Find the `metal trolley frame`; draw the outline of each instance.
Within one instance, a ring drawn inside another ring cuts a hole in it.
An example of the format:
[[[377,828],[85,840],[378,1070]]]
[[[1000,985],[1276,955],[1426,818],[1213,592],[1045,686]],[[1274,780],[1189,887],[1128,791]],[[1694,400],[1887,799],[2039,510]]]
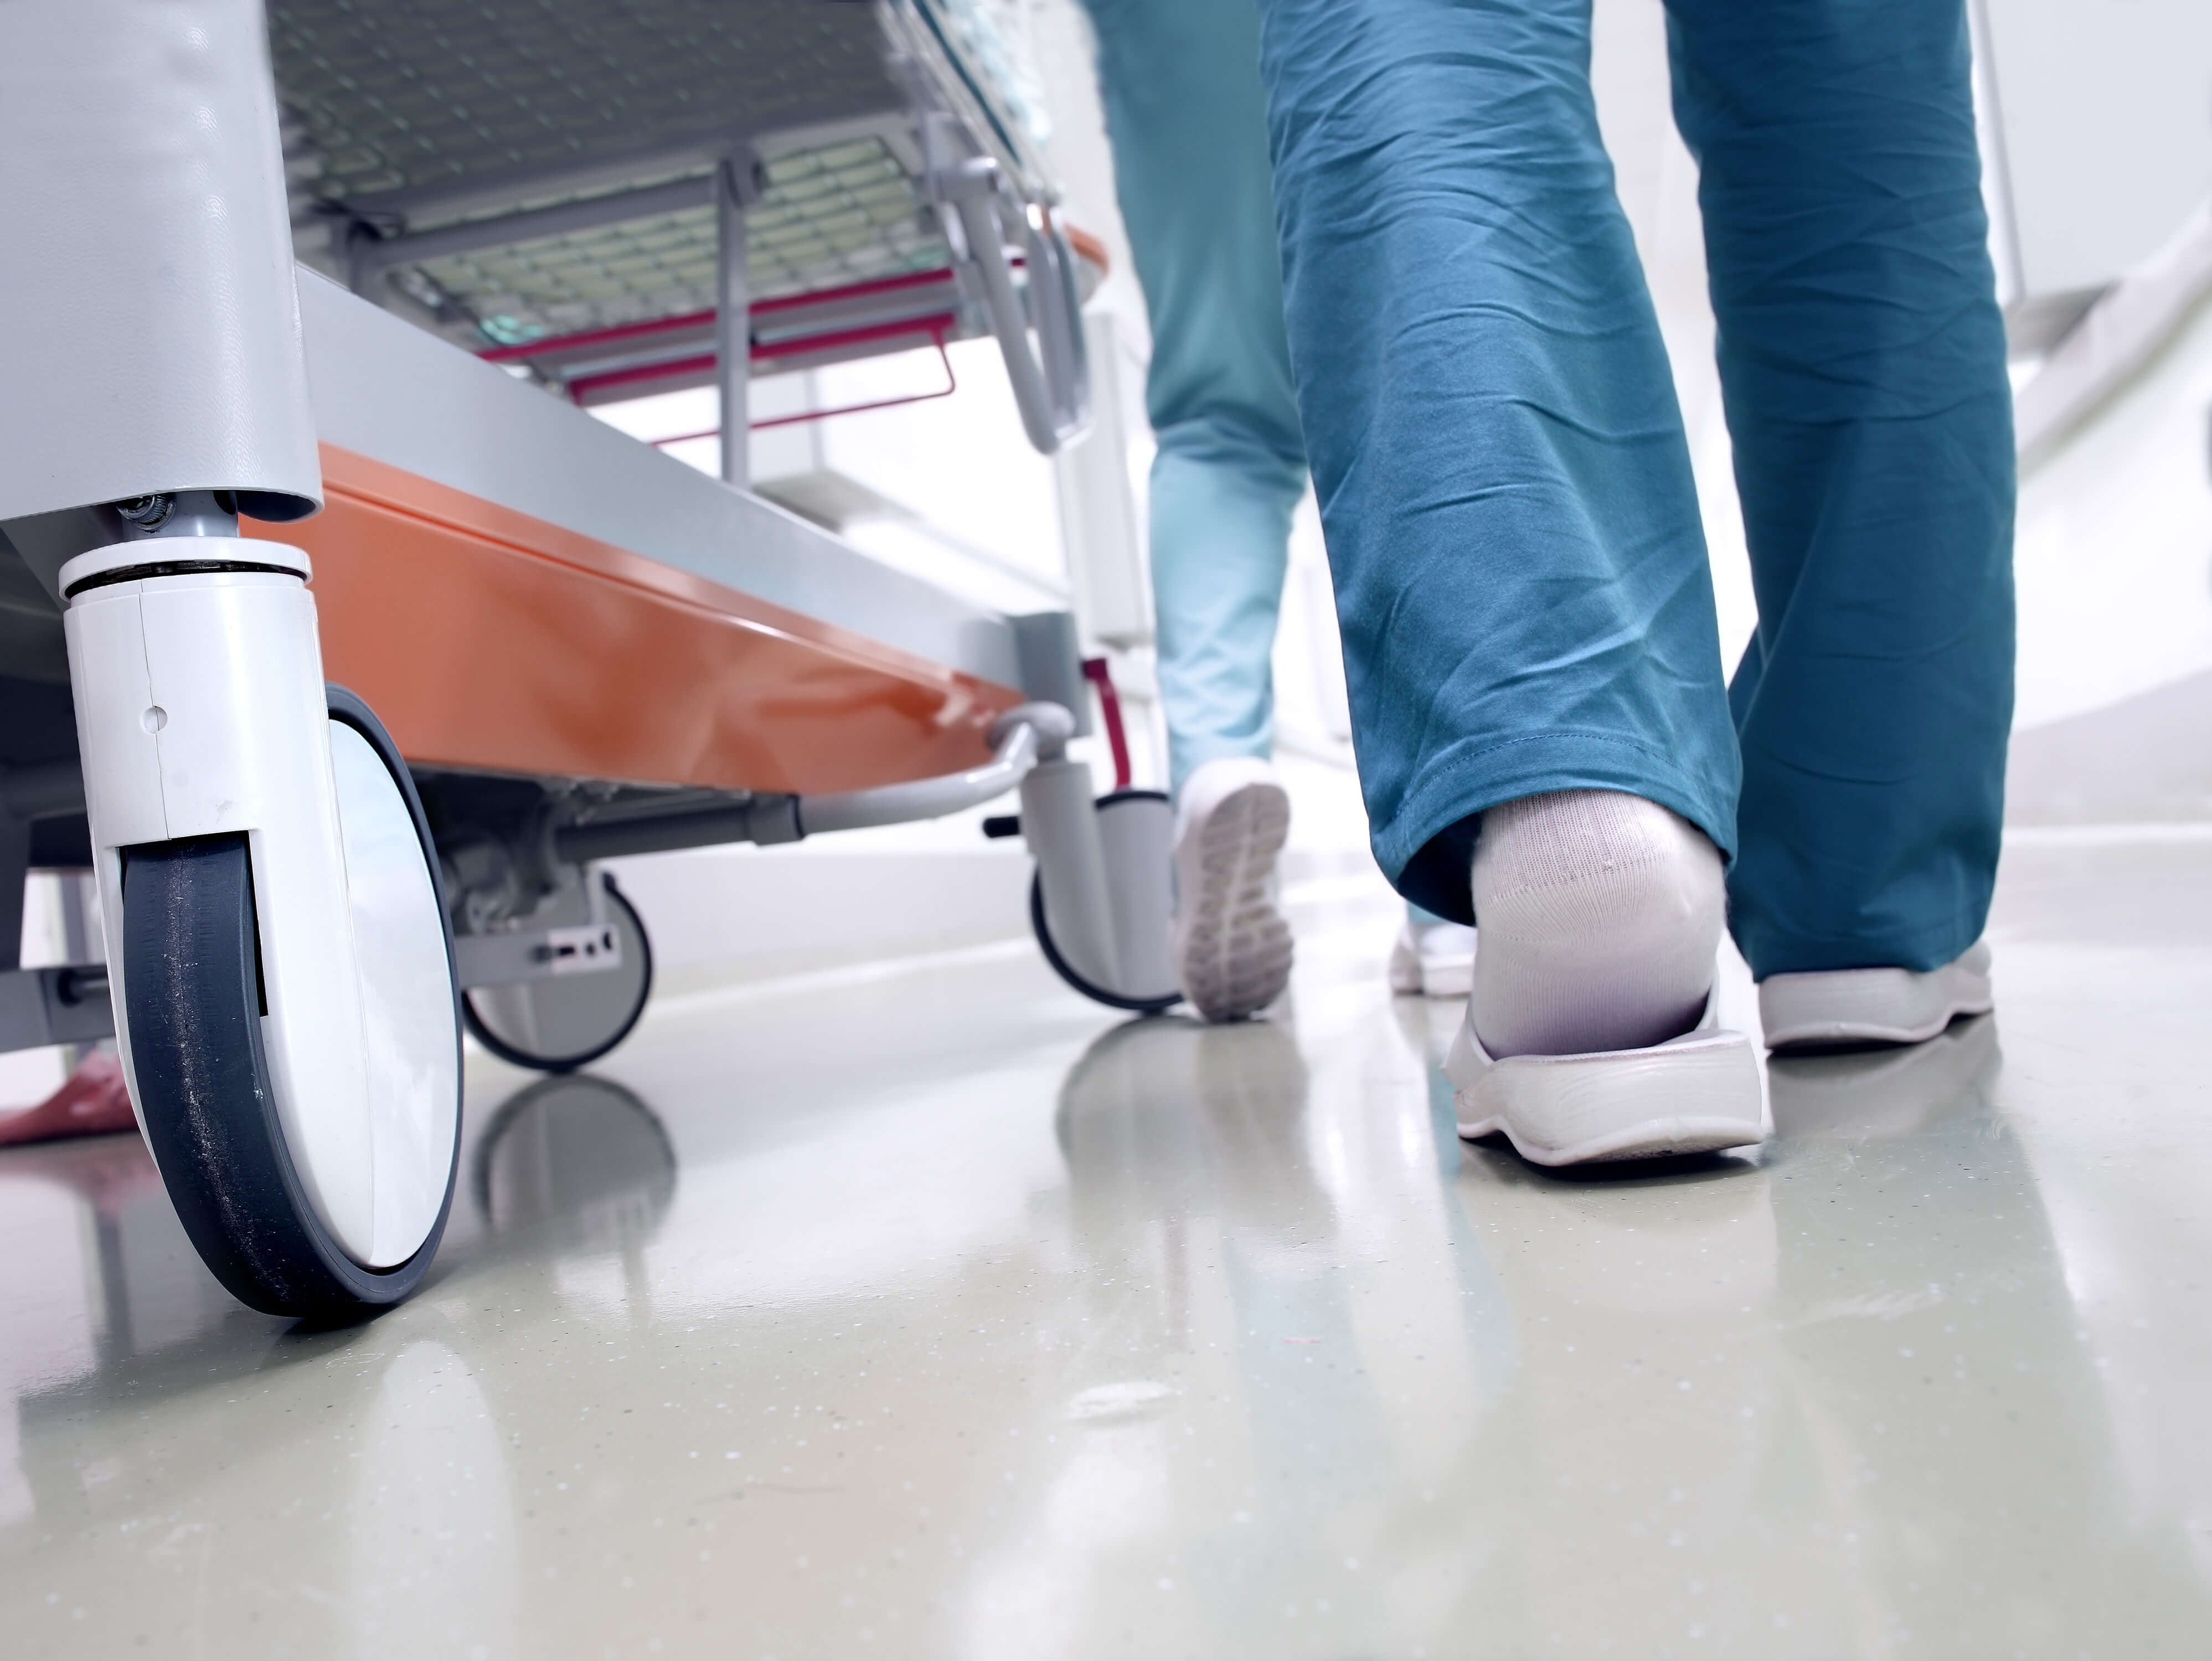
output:
[[[0,1044],[82,1041],[112,1026],[141,1127],[194,1242],[226,1285],[258,1308],[321,1314],[392,1302],[419,1283],[443,1230],[458,1146],[459,1021],[510,1057],[556,1069],[604,1054],[638,1018],[651,978],[643,925],[594,864],[615,855],[797,837],[952,812],[1018,786],[1054,964],[1129,1007],[1167,995],[1165,805],[1103,813],[1068,745],[1086,705],[1069,618],[988,614],[882,566],[744,489],[749,375],[987,333],[1000,345],[1029,439],[1049,452],[1085,425],[1082,267],[977,14],[951,0],[488,1],[460,13],[415,0],[85,0],[69,8],[12,7],[0,27],[0,200],[27,257],[0,276],[0,352],[15,370],[0,423]],[[32,865],[89,867],[101,897],[106,962],[21,970],[7,924]],[[724,479],[707,479],[574,408],[645,388],[713,383],[723,398]]]

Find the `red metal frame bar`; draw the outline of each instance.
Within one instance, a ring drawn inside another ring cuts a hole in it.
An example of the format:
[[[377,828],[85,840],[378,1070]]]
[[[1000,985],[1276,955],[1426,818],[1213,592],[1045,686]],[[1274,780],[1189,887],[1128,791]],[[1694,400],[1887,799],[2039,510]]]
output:
[[[508,363],[711,327],[718,313],[710,309],[681,315],[538,339],[514,345],[484,348],[476,354],[487,362]],[[786,312],[955,282],[955,272],[949,267],[927,271],[905,273],[804,294],[771,297],[753,302],[749,308],[751,316],[775,316]],[[760,357],[763,352],[756,346],[752,355]]]
[[[579,378],[566,384],[571,400],[581,404],[586,392],[696,374],[711,374],[719,362],[719,354],[711,352]]]
[[[832,289],[769,298],[752,302],[749,309],[755,314],[769,314],[817,304],[830,303],[931,285],[953,283],[956,274],[951,266],[867,280]]]
[[[957,378],[945,346],[942,328],[931,331],[931,337],[945,374],[945,386],[936,390],[756,421],[748,424],[752,431],[816,421],[835,417],[931,401],[951,396],[957,390]]]
[[[757,361],[769,361],[919,335],[940,343],[943,337],[957,325],[957,313],[947,311],[923,317],[827,332],[751,347],[750,356]]]
[[[774,362],[781,359],[897,339],[926,340],[942,345],[944,336],[957,324],[957,313],[947,312],[924,317],[815,334],[750,348],[750,357],[753,362]],[[719,354],[709,352],[577,378],[567,383],[571,399],[580,404],[590,394],[620,386],[637,385],[687,375],[712,374],[719,361]]]
[[[555,337],[547,337],[514,345],[482,349],[476,354],[485,362],[497,364],[529,361],[539,356],[653,338],[669,333],[690,332],[712,326],[718,313],[711,310]]]
[[[1115,773],[1115,789],[1128,789],[1133,777],[1130,756],[1121,705],[1106,657],[1084,658],[1081,669],[1098,696]]]
[[[937,390],[767,419],[749,423],[749,431],[817,421],[837,416],[900,406],[949,397],[957,390],[957,380],[941,332],[932,335],[945,375],[945,386]],[[716,428],[672,435],[650,441],[654,447],[721,435],[720,424]]]

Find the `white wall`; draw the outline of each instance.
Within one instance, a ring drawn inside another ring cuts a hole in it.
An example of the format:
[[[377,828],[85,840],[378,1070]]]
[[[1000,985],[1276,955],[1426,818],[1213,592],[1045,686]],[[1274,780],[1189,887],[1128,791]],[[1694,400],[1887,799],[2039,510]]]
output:
[[[2152,361],[2022,479],[2016,564],[2020,599],[2019,703],[2008,792],[2008,814],[2018,823],[2212,818],[2212,298]]]
[[[2200,308],[2197,316],[2141,375],[2022,480],[2016,557],[2021,605],[2020,726],[2027,729],[2115,703],[2212,668],[2212,308]]]
[[[1988,122],[1984,136],[1996,185],[2005,198],[1999,265],[2009,300],[2102,288],[2153,254],[2187,213],[2212,192],[2212,6],[2204,0],[1976,0]]]

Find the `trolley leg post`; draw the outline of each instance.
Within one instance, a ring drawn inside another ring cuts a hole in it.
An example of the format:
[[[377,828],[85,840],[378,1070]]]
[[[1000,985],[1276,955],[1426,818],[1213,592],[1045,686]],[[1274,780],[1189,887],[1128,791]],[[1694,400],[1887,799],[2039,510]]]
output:
[[[750,179],[750,158],[742,155],[727,159],[717,171],[716,198],[718,216],[717,382],[720,394],[720,475],[725,483],[741,489],[749,485],[749,417],[750,335],[745,213]]]
[[[1021,820],[1025,840],[1036,862],[1039,883],[1054,943],[1072,969],[1093,985],[1111,989],[1121,984],[1112,901],[1099,831],[1091,770],[1086,764],[1063,757],[1041,761],[1024,778],[1020,788]]]

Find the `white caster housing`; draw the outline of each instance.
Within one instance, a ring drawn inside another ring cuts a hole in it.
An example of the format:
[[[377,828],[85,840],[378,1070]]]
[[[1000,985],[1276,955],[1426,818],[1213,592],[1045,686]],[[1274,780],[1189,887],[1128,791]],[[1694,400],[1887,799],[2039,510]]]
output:
[[[1048,963],[1068,985],[1096,1002],[1140,1013],[1161,1013],[1182,999],[1170,959],[1173,810],[1165,793],[1121,788],[1094,800],[1089,765],[1065,754],[1066,735],[1059,733],[1021,782],[1019,820],[994,822],[987,835],[1019,829],[1036,862],[1030,906],[1032,929]]]
[[[215,1273],[243,1301],[271,1313],[329,1317],[396,1300],[414,1288],[434,1253],[453,1193],[460,1100],[459,1019],[451,936],[429,833],[406,768],[371,711],[350,694],[325,687],[305,555],[276,543],[205,536],[129,542],[79,555],[62,569],[67,636],[119,1048],[141,1125],[189,1236]]]

